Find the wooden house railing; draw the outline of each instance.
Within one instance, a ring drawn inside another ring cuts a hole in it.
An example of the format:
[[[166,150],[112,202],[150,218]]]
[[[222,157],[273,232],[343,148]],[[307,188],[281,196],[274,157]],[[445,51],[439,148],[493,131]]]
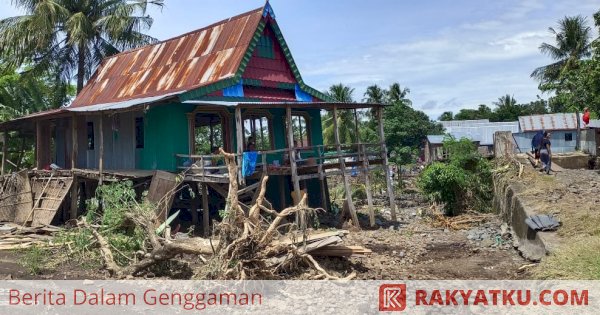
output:
[[[295,148],[288,148],[262,151],[258,152],[255,174],[262,174],[291,175],[291,163],[290,154],[294,154],[294,162],[300,174],[300,179],[315,178],[337,173],[341,171],[340,166],[341,158],[349,167],[348,172],[355,168],[362,170],[370,170],[374,168],[371,164],[375,165],[381,164],[382,156],[381,143],[354,143],[341,145],[339,153],[337,145],[319,145]],[[181,171],[187,170],[191,177],[198,177],[207,181],[223,181],[229,178],[223,155],[200,155],[176,154],[177,168]],[[242,159],[241,154],[234,154],[239,162],[237,167],[241,169]]]

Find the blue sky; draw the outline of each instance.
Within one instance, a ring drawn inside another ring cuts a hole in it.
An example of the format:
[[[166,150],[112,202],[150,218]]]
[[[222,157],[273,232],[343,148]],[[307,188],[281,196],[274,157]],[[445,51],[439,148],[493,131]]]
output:
[[[461,108],[474,108],[483,103],[490,104],[503,94],[511,94],[520,102],[534,101],[539,93],[537,83],[528,76],[535,67],[549,63],[549,59],[539,53],[538,46],[543,42],[554,42],[547,29],[564,16],[582,14],[593,25],[592,14],[600,8],[598,0],[559,1],[517,0],[480,1],[470,0],[443,1],[353,0],[270,0],[279,23],[305,81],[321,91],[333,84],[342,82],[355,88],[355,99],[361,100],[366,87],[373,84],[384,86],[397,82],[411,89],[410,97],[415,108],[423,110],[433,119],[448,110],[456,112]],[[222,19],[259,7],[265,3],[261,0],[166,0],[164,9],[150,11],[156,21],[149,33],[156,38],[165,39],[202,27]],[[0,0],[0,18],[17,15],[18,11],[11,7],[10,0]]]

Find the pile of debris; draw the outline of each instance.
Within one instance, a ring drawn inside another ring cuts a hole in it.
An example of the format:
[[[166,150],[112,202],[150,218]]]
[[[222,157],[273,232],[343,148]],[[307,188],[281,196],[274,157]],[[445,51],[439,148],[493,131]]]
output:
[[[157,216],[150,217],[142,211],[129,210],[125,224],[129,226],[134,225],[142,229],[145,236],[145,247],[138,255],[141,259],[133,259],[125,266],[117,264],[112,247],[93,222],[87,222],[83,217],[78,223],[79,227],[89,230],[95,239],[103,258],[106,268],[113,277],[122,278],[141,275],[151,267],[162,262],[168,261],[185,254],[199,258],[205,264],[195,271],[195,277],[203,279],[285,279],[294,274],[311,274],[311,279],[340,279],[322,268],[312,256],[327,256],[344,257],[368,255],[372,251],[361,246],[347,246],[342,244],[342,238],[350,232],[344,230],[320,232],[310,230],[308,224],[318,211],[307,206],[307,195],[303,196],[299,203],[280,212],[275,211],[265,196],[268,176],[263,176],[254,202],[249,208],[238,201],[238,185],[236,181],[230,181],[223,221],[215,225],[213,238],[172,238],[167,228],[163,236],[158,235],[156,227],[161,223]],[[236,178],[237,168],[234,155],[221,151],[225,158],[230,178]],[[356,277],[355,272],[341,277],[347,280]]]
[[[0,250],[7,250],[24,249],[32,247],[32,246],[47,247],[53,246],[51,241],[53,239],[52,235],[60,230],[60,228],[52,226],[44,226],[35,228],[22,226],[11,223],[2,223],[0,226]]]

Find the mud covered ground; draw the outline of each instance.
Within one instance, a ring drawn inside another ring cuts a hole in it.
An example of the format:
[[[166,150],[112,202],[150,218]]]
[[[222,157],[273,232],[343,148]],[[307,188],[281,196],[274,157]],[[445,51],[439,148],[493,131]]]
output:
[[[338,215],[326,214],[321,216],[322,224],[320,229],[325,230],[335,227],[351,230],[343,242],[348,245],[361,245],[371,249],[373,253],[367,257],[349,258],[316,258],[323,267],[332,273],[342,276],[357,272],[357,279],[510,279],[528,279],[527,268],[520,268],[528,264],[513,248],[510,232],[497,216],[489,213],[483,221],[469,224],[464,228],[457,230],[442,226],[430,215],[431,208],[415,191],[398,195],[398,223],[390,220],[389,206],[385,206],[385,199],[381,196],[376,200],[377,218],[375,227],[368,228],[367,208],[359,202],[357,206],[363,229],[359,230],[341,221]],[[108,277],[99,265],[82,265],[75,262],[65,262],[58,264],[44,266],[38,275],[32,275],[29,269],[22,263],[25,258],[24,251],[0,251],[0,279],[100,279]],[[186,267],[174,266],[174,270],[179,273],[177,277],[186,278]],[[201,267],[197,261],[188,261],[194,268]],[[296,275],[292,278],[304,279],[304,275]]]

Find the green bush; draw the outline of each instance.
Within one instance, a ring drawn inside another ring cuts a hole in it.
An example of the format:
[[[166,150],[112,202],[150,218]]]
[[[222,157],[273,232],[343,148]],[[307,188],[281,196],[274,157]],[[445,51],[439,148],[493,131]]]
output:
[[[459,140],[450,137],[444,140],[444,148],[448,153],[448,159],[443,162],[435,162],[428,166],[420,176],[418,180],[419,187],[428,198],[432,201],[443,203],[446,215],[456,215],[466,209],[471,209],[483,212],[489,209],[492,197],[492,180],[490,163],[478,153],[476,145],[469,140],[464,138]]]

